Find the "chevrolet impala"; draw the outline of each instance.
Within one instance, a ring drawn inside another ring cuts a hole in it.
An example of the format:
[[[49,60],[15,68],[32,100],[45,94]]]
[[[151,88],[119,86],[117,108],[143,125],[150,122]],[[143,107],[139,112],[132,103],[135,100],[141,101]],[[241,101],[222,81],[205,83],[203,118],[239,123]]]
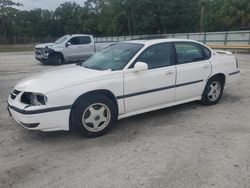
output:
[[[30,130],[52,131],[77,129],[86,136],[91,137],[101,136],[109,131],[115,124],[117,120],[131,116],[180,104],[198,100],[205,105],[216,105],[222,97],[224,89],[237,83],[239,78],[240,72],[238,62],[232,53],[224,51],[216,51],[196,41],[191,40],[171,39],[155,39],[153,40],[143,40],[131,41],[114,44],[96,53],[86,61],[82,63],[74,65],[68,65],[43,72],[23,80],[18,83],[12,91],[8,99],[8,109],[12,117],[22,126]]]

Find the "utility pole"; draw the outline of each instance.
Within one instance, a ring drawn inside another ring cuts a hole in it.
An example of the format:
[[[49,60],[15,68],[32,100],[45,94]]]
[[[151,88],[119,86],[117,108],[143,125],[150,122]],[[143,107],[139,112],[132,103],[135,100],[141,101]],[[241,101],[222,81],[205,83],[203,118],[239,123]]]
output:
[[[201,0],[201,6],[200,21],[200,32],[204,32],[204,20],[205,6],[205,0]]]

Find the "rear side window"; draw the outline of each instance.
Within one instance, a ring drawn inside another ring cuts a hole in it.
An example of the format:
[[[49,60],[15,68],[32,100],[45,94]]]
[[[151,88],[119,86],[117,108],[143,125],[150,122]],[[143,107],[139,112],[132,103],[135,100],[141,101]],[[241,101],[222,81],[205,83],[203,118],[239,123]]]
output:
[[[69,41],[71,44],[72,45],[79,45],[80,41],[79,42],[79,37],[74,37],[69,40]]]
[[[210,59],[211,55],[211,51],[207,48],[203,46],[200,47],[203,49],[203,50],[205,54],[207,59]]]
[[[175,46],[177,58],[177,64],[182,64],[194,62],[206,60],[210,58],[211,56],[211,51],[202,46],[198,44],[190,42],[177,42],[179,43],[175,43]]]
[[[88,36],[83,36],[81,37],[80,38],[80,44],[90,44],[91,42],[91,38]]]
[[[163,44],[159,44],[151,46],[146,49],[142,53],[136,61],[137,62],[143,62],[148,64],[149,69],[153,69],[163,67],[170,66],[172,58],[171,57],[171,44],[169,43],[161,43]]]

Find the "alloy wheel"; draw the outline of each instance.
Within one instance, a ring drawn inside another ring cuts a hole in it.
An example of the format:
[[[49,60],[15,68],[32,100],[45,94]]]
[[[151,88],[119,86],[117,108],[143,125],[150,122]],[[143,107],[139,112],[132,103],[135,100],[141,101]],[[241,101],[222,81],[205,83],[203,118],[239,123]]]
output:
[[[84,112],[82,116],[82,123],[83,125],[88,131],[93,132],[97,132],[101,131],[106,128],[106,127],[109,123],[111,118],[111,113],[109,108],[104,104],[100,103],[96,103],[89,106]]]

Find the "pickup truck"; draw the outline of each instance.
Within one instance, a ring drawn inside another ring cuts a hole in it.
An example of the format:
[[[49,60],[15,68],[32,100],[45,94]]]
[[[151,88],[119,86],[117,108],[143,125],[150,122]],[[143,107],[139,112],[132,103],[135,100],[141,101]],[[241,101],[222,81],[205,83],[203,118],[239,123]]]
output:
[[[94,54],[95,52],[100,50],[112,44],[110,43],[95,43],[94,40],[93,36],[89,35],[79,34],[75,34],[73,35],[66,35],[60,38],[53,43],[47,43],[39,44],[35,46],[35,59],[39,61],[44,64],[52,64],[59,65],[64,63],[84,61]]]

